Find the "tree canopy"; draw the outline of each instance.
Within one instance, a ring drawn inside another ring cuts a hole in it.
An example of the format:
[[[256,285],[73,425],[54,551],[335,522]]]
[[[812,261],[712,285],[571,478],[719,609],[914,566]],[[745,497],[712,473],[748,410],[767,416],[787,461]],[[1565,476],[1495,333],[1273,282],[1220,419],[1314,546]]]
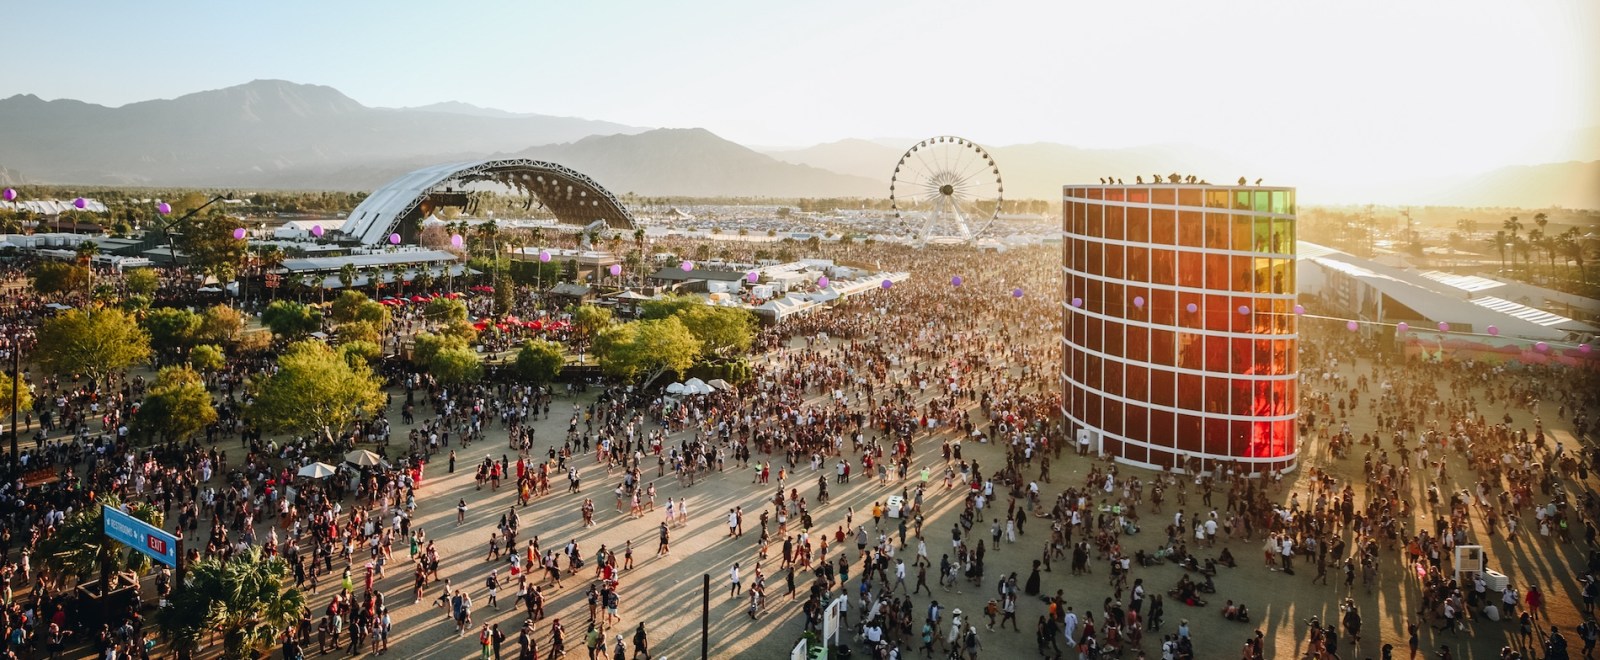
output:
[[[444,383],[457,383],[477,380],[482,374],[481,358],[472,350],[464,339],[456,335],[421,333],[415,336],[412,361]]]
[[[30,272],[34,288],[38,293],[46,295],[71,293],[86,287],[90,277],[90,271],[85,267],[58,261],[43,261],[34,266]]]
[[[627,380],[639,380],[647,384],[666,371],[684,372],[693,364],[701,350],[701,342],[695,338],[676,316],[663,319],[648,319],[612,326],[601,331],[595,338],[593,348],[603,371]]]
[[[125,286],[130,294],[149,296],[155,292],[159,283],[158,276],[154,270],[146,268],[129,270],[124,277]]]
[[[194,218],[184,227],[174,241],[176,247],[188,257],[191,265],[220,282],[227,282],[233,280],[243,259],[246,241],[233,238],[233,232],[238,226],[238,221],[221,214],[206,214]]]
[[[152,348],[160,355],[168,355],[185,351],[197,341],[203,321],[200,315],[185,309],[169,307],[162,307],[151,310],[143,319],[143,327],[148,332]]]
[[[439,297],[431,300],[424,306],[424,315],[428,322],[441,324],[453,321],[466,321],[468,314],[467,306],[459,300],[445,297]]]
[[[8,374],[0,374],[0,419],[0,424],[9,424],[9,417],[12,411],[13,388],[17,388],[16,392],[18,399],[17,412],[31,410],[33,405],[31,392],[28,387],[26,382],[18,383],[21,377]]]
[[[188,367],[170,366],[160,370],[139,409],[131,421],[130,430],[136,437],[146,440],[159,438],[164,441],[183,441],[217,420],[217,414],[210,396],[197,373]]]
[[[156,612],[156,624],[177,648],[191,651],[198,648],[209,632],[221,633],[222,657],[230,660],[253,657],[258,649],[269,646],[297,621],[306,604],[304,594],[289,584],[291,570],[286,560],[265,554],[259,546],[225,559],[216,555],[203,558],[188,567],[187,586],[176,591],[169,602]]]
[[[520,379],[533,384],[540,385],[553,381],[558,376],[566,361],[565,351],[559,343],[540,340],[528,340],[518,351],[515,362],[516,373]]]
[[[741,308],[704,305],[697,305],[679,311],[676,315],[696,338],[702,342],[702,356],[707,357],[722,357],[748,351],[756,334],[758,322],[753,313]]]
[[[232,306],[218,304],[206,309],[201,315],[201,325],[196,336],[199,341],[227,345],[237,342],[244,329],[245,324],[243,314]]]
[[[364,363],[352,363],[320,341],[304,340],[290,345],[278,360],[278,369],[274,374],[251,381],[251,390],[255,399],[247,411],[250,418],[267,430],[297,433],[317,432],[323,440],[332,443],[352,424],[361,418],[378,413],[386,405],[381,382]]]
[[[641,301],[639,307],[641,319],[663,319],[675,315],[680,311],[704,305],[699,299],[693,296],[683,295],[667,295],[657,299]]]
[[[218,346],[210,344],[203,344],[192,347],[189,357],[189,364],[198,371],[218,371],[226,365],[226,359],[223,350]]]
[[[125,312],[112,308],[98,308],[90,311],[70,310],[45,320],[39,330],[36,359],[47,372],[54,374],[86,374],[97,380],[106,373],[123,369],[146,360],[151,352],[149,335]]]
[[[278,300],[271,303],[261,314],[262,324],[269,328],[274,335],[287,338],[296,338],[317,331],[321,326],[321,310],[293,301],[285,300]]]
[[[611,310],[588,304],[583,304],[574,309],[572,325],[577,335],[580,340],[586,340],[594,337],[599,332],[610,325],[613,319],[613,314]]]

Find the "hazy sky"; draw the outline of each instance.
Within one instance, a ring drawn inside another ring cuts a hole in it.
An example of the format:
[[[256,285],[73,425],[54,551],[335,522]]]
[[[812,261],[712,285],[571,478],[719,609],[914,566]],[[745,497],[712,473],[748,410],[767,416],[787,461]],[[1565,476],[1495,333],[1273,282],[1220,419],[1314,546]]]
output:
[[[0,68],[0,94],[29,93],[115,105],[270,78],[331,85],[369,106],[411,106],[452,99],[507,110],[590,117],[646,126],[700,126],[749,145],[803,145],[849,137],[915,137],[957,133],[991,145],[1051,141],[1098,148],[1186,141],[1284,175],[1351,182],[1411,171],[1462,172],[1565,157],[1571,132],[1600,122],[1600,3],[1593,0],[1303,1],[1184,0],[991,2],[915,0],[495,2],[390,0],[382,2],[139,2],[87,1],[10,3],[1,17],[8,64]]]

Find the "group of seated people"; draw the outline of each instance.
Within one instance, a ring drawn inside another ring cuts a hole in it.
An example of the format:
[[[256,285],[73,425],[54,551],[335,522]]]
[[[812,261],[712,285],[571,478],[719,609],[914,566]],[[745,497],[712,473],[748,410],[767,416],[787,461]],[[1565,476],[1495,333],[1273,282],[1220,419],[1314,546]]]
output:
[[[1199,597],[1199,593],[1215,593],[1215,586],[1211,575],[1207,575],[1204,583],[1196,583],[1185,573],[1180,579],[1176,586],[1168,592],[1170,596],[1190,606],[1201,607],[1206,606],[1206,601]]]
[[[1249,622],[1249,613],[1247,607],[1243,602],[1236,604],[1230,599],[1226,603],[1222,610],[1222,615],[1226,620],[1241,622]]]

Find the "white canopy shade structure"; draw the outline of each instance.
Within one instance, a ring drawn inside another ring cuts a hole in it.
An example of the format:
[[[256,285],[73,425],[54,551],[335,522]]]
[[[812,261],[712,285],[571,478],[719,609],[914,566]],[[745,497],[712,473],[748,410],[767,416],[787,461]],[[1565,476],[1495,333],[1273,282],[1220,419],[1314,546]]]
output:
[[[724,391],[731,391],[735,389],[733,386],[723,379],[714,379],[706,383],[715,390]]]
[[[350,452],[345,455],[346,462],[356,465],[365,467],[376,466],[382,463],[381,457],[371,451],[358,449]]]
[[[316,479],[326,478],[335,474],[336,470],[333,466],[320,462],[316,462],[300,468],[297,472],[298,476]]]
[[[687,393],[687,389],[683,383],[674,382],[666,386],[665,391],[671,394],[683,394]]]
[[[701,379],[697,378],[692,378],[684,383],[686,392],[692,394],[710,394],[715,391],[711,386]]]

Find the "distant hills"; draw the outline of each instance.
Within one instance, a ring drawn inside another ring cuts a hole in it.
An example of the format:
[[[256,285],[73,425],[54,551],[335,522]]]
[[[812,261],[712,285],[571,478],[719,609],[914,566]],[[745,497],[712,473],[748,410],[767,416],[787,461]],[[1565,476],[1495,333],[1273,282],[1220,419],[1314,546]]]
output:
[[[434,163],[493,157],[528,157],[555,161],[584,172],[618,194],[706,196],[791,197],[887,196],[889,173],[912,140],[850,139],[798,149],[753,150],[701,129],[651,129],[603,121],[511,112],[451,101],[412,108],[369,108],[330,87],[261,79],[238,86],[112,108],[73,100],[45,101],[29,94],[0,99],[0,182],[23,183],[369,190],[405,172]],[[1114,175],[1131,184],[1135,176],[1173,173],[1214,176],[1218,173],[1253,175],[1255,169],[1223,155],[1186,145],[1161,145],[1119,149],[1087,149],[1052,143],[987,145],[1002,170],[1008,199],[1055,199],[1066,182],[1091,182]],[[1397,189],[1406,202],[1480,206],[1600,208],[1600,162],[1569,162],[1517,167]],[[1393,201],[1392,191],[1354,189],[1337,193],[1357,201]]]

